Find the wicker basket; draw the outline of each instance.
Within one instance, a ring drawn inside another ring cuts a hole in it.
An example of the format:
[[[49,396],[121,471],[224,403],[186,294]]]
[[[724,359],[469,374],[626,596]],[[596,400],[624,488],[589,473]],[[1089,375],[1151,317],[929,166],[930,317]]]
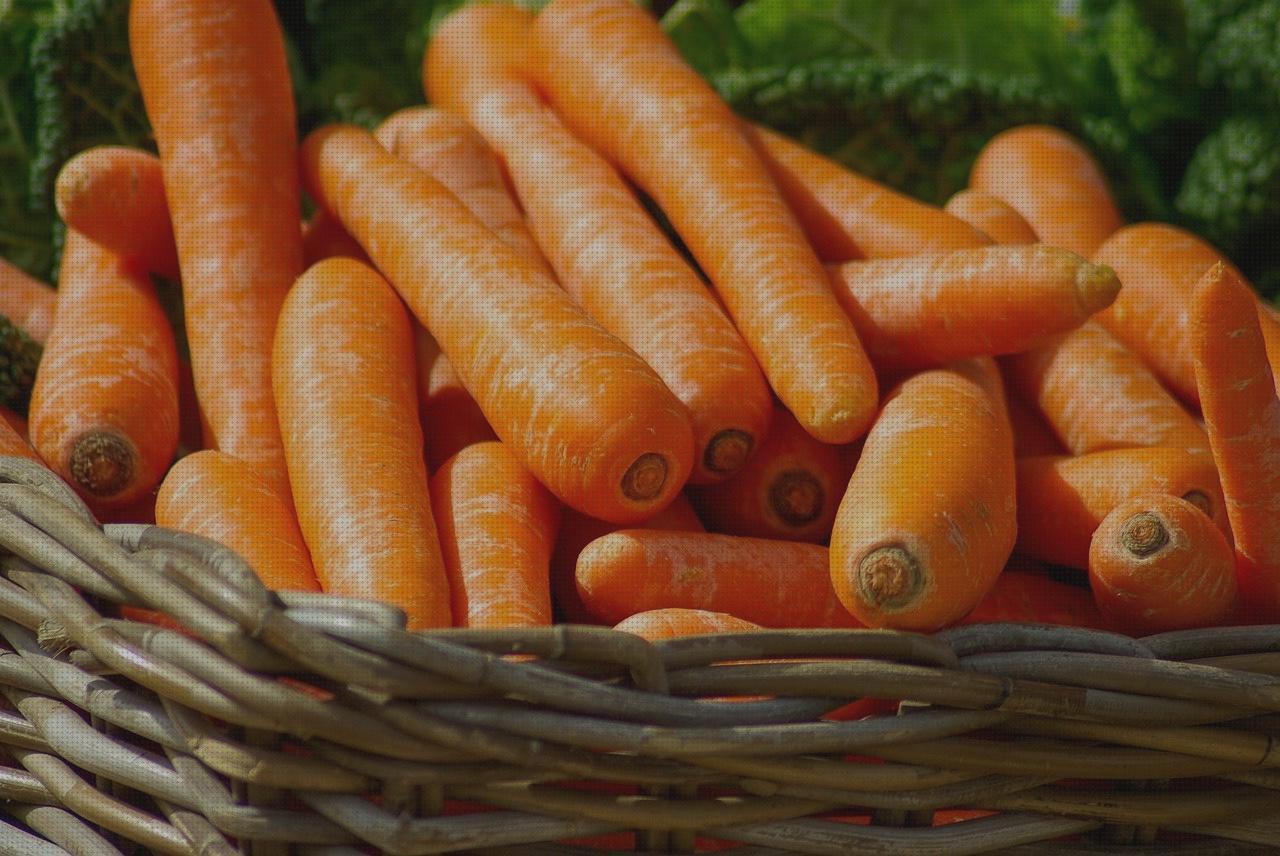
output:
[[[1222,853],[1271,851],[1280,834],[1280,627],[1228,628],[1136,639],[1082,630],[1021,625],[974,625],[931,636],[877,631],[780,631],[683,639],[657,644],[602,628],[566,626],[533,630],[404,632],[397,610],[343,598],[269,592],[237,557],[217,544],[155,527],[97,525],[75,495],[46,469],[1,457],[0,689],[8,703],[0,713],[1,854],[229,853],[596,853],[558,842],[633,830],[636,849],[691,853],[696,839],[745,843],[738,854],[1069,852]],[[822,715],[859,697],[906,698],[896,714],[836,722]],[[164,610],[190,632],[114,618],[117,603]],[[936,827],[930,823],[939,809],[989,810],[996,813]]]

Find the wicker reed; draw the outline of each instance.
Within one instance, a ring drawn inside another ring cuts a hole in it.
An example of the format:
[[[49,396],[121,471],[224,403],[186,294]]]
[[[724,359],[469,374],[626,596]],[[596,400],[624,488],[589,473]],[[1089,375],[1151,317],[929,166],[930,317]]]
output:
[[[316,854],[476,852],[541,856],[596,852],[554,842],[633,830],[638,849],[691,853],[697,836],[740,842],[739,854],[1202,853],[1270,852],[1280,837],[1280,627],[1224,628],[1135,639],[1071,628],[980,624],[929,636],[878,631],[774,631],[647,643],[632,636],[594,627],[407,633],[393,608],[343,598],[269,592],[238,557],[215,543],[150,526],[99,526],[74,494],[50,472],[22,460],[0,457],[0,754],[0,854]],[[897,715],[833,722],[822,714],[861,697],[904,698]],[[113,617],[119,603],[163,610],[191,634]],[[993,810],[989,816],[933,827],[935,810]],[[853,763],[848,755],[871,756],[884,763]]]

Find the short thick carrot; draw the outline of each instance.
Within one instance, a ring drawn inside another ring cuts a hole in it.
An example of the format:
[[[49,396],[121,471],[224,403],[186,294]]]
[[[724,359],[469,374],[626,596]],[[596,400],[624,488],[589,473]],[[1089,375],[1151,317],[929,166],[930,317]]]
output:
[[[1007,402],[1007,406],[1014,438],[1014,449],[1015,459],[1040,455],[1061,455],[1067,452],[1039,410],[1028,404],[1011,387]]]
[[[614,626],[615,630],[631,633],[652,642],[668,639],[708,634],[746,632],[763,629],[760,625],[726,613],[695,609],[667,608],[640,612],[625,619]]]
[[[1056,581],[1040,570],[1005,568],[988,594],[970,613],[957,623],[962,625],[992,622],[1047,624],[1106,629],[1107,623],[1100,613],[1088,589]]]
[[[5,317],[22,330],[34,341],[42,343],[46,340],[53,321],[56,293],[49,285],[29,275],[0,256],[0,315]]]
[[[430,472],[434,473],[451,457],[469,445],[496,440],[497,436],[452,366],[427,331],[419,325],[415,325],[415,344],[420,412],[426,446],[426,456]]]
[[[946,212],[964,221],[986,235],[996,244],[1011,245],[1031,244],[1037,242],[1035,231],[1012,206],[997,197],[983,191],[971,188],[958,191],[943,205]]]
[[[57,311],[37,373],[29,411],[31,442],[46,462],[88,500],[100,507],[125,506],[155,488],[174,459],[179,430],[177,353],[172,331],[145,270],[69,229],[60,270]]]
[[[65,163],[58,174],[55,186],[55,202],[58,213],[66,224],[95,242],[125,258],[138,261],[149,270],[171,279],[179,277],[178,257],[164,186],[163,172],[159,158],[149,152],[124,146],[99,146],[81,152]]]
[[[990,590],[1009,556],[1015,540],[1014,466],[1013,443],[1000,376],[992,360],[970,360],[948,368],[923,372],[903,382],[889,397],[868,438],[841,503],[831,539],[830,573],[837,594],[849,611],[867,625],[930,632],[959,619],[975,607]]]
[[[696,483],[718,482],[739,469],[768,430],[772,401],[768,385],[749,348],[686,259],[676,250],[616,171],[595,151],[571,133],[521,77],[531,13],[507,4],[475,4],[453,14],[431,40],[425,63],[428,94],[435,101],[462,111],[502,156],[532,228],[566,291],[594,318],[642,357],[688,409],[695,436],[695,465],[690,478]]]
[[[1112,271],[1064,250],[1039,244],[1024,246],[994,246],[899,258],[850,262],[831,268],[833,288],[843,308],[848,312],[877,370],[890,373],[942,366],[964,358],[1019,353],[1079,326],[1114,300],[1121,285]]]
[[[822,543],[829,537],[839,503],[847,486],[857,455],[856,447],[825,444],[811,437],[787,410],[778,406],[768,435],[743,468],[731,478],[718,484],[689,488],[689,494],[701,517],[712,531],[736,535]]]
[[[1227,511],[1212,458],[1207,451],[1168,447],[1148,447],[1105,451],[1073,457],[1061,456],[1028,457],[1017,461],[1018,552],[1046,562],[1083,569],[1087,567],[1090,540],[1104,517],[1116,506],[1136,496],[1162,494],[1181,497],[1205,511],[1224,532],[1229,530]]]
[[[530,62],[534,79],[568,126],[617,165],[656,200],[712,283],[778,396],[812,435],[826,442],[848,443],[866,433],[879,403],[876,378],[853,326],[837,304],[818,258],[734,114],[697,72],[690,68],[649,12],[627,0],[554,0],[536,17]]]
[[[1035,403],[1067,450],[1078,455],[1110,449],[1144,446],[1167,446],[1205,449],[1209,440],[1197,420],[1172,396],[1139,358],[1097,322],[1089,322],[1067,335],[1045,345],[1005,359],[1002,365],[1011,386],[1024,400]]]
[[[487,628],[549,626],[552,622],[549,564],[559,522],[560,504],[526,469],[515,454],[500,441],[472,444],[451,457],[430,479],[432,503],[449,580],[453,619],[456,626]]]
[[[290,476],[302,532],[324,591],[385,601],[406,611],[410,629],[451,626],[449,586],[431,507],[416,396],[412,334],[409,318],[394,290],[371,269],[355,260],[335,257],[310,267],[291,290],[281,313],[273,357],[273,379]]]
[[[295,110],[282,30],[270,0],[135,0],[130,5],[129,29],[131,54],[146,109],[156,137],[182,277],[186,325],[197,392],[215,447],[255,464],[287,496],[288,483],[271,382],[271,348],[280,305],[302,268]]]
[[[693,438],[686,410],[641,358],[597,325],[554,283],[487,229],[435,180],[385,151],[369,133],[350,126],[331,126],[314,132],[303,146],[304,173],[312,196],[337,214],[435,338],[500,438],[518,452],[528,468],[566,504],[598,517],[623,523],[643,519],[667,504],[682,486],[692,466]]]
[[[1177,497],[1156,494],[1133,498],[1115,507],[1103,520],[1092,539],[1089,555],[1089,582],[1101,613],[1116,627],[1134,636],[1222,624],[1234,607],[1237,590],[1235,554],[1219,527],[1197,507]]]
[[[993,240],[981,231],[952,214],[912,198],[854,172],[784,136],[762,126],[747,125],[743,128],[759,151],[769,171],[822,260],[835,263],[864,258],[890,258],[928,252],[945,252],[988,244]]]
[[[316,212],[303,228],[303,248],[305,264],[309,266],[328,258],[337,257],[351,258],[369,264],[369,259],[363,249],[343,228],[341,223],[331,213],[321,210]]]
[[[630,528],[608,534],[588,544],[578,559],[576,577],[583,602],[590,612],[611,625],[638,612],[673,607],[724,612],[766,627],[858,627],[860,623],[843,608],[831,588],[827,549],[819,545],[705,533],[689,533]]]
[[[1209,440],[1220,476],[1237,551],[1242,555],[1240,590],[1245,608],[1280,615],[1280,400],[1259,323],[1255,295],[1239,276],[1224,264],[1215,264],[1204,275],[1193,300],[1192,354]]]
[[[971,170],[969,185],[1004,201],[1016,210],[1031,227],[1040,241],[1089,258],[1107,238],[1125,223],[1110,193],[1104,175],[1091,154],[1077,139],[1056,128],[1040,125],[1026,125],[1007,130],[993,137],[981,151]]]
[[[155,504],[155,520],[158,525],[206,537],[221,543],[246,560],[267,587],[275,590],[316,591],[320,589],[311,559],[292,508],[256,470],[253,465],[225,453],[213,450],[203,450],[183,457],[169,471],[161,485]]]

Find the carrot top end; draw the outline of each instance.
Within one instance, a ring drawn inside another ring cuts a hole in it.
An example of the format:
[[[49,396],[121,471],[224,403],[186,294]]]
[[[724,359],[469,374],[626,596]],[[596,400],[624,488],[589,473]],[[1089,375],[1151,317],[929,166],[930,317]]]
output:
[[[1157,553],[1170,542],[1168,528],[1162,518],[1152,512],[1141,512],[1128,519],[1121,529],[1119,535],[1120,542],[1126,551],[1139,558],[1147,558]]]
[[[818,519],[825,504],[825,492],[822,485],[812,473],[802,469],[789,469],[780,473],[769,486],[767,497],[770,510],[787,526],[802,527]]]
[[[82,489],[93,496],[101,498],[110,497],[120,492],[131,483],[137,460],[137,455],[131,444],[124,438],[112,432],[96,431],[83,435],[74,445],[70,456],[69,467],[73,482]]]
[[[916,557],[901,546],[885,546],[877,549],[866,555],[857,566],[857,584],[860,597],[875,607],[894,610],[909,606],[919,595],[923,588],[924,578],[923,571]]]
[[[638,457],[625,472],[621,481],[622,492],[630,501],[647,502],[659,496],[666,482],[669,470],[667,459],[662,454],[647,452]]]
[[[721,431],[714,435],[707,445],[703,455],[703,465],[706,470],[717,475],[727,475],[735,472],[743,466],[754,445],[754,438],[746,432],[730,428]]]

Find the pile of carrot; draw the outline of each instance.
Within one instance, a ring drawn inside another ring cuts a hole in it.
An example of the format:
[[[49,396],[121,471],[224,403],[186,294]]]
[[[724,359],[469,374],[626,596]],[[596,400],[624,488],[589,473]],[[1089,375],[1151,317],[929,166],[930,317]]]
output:
[[[1014,127],[991,140],[973,166],[969,187],[940,208],[903,196],[765,128],[741,121],[685,61],[648,12],[627,0],[554,0],[537,14],[497,2],[466,4],[436,29],[423,61],[424,105],[394,113],[375,131],[332,124],[299,141],[282,31],[269,0],[133,0],[130,22],[132,56],[159,153],[105,146],[76,154],[58,174],[56,201],[69,231],[56,290],[0,261],[0,312],[45,346],[28,415],[0,418],[0,452],[41,460],[70,483],[102,519],[152,522],[220,540],[245,557],[269,587],[375,598],[403,609],[409,628],[538,626],[563,621],[614,625],[650,639],[792,627],[881,627],[927,632],[974,620],[1072,624],[1137,634],[1240,622],[1280,622],[1280,318],[1211,244],[1168,224],[1125,223],[1091,154],[1054,127]],[[180,356],[151,275],[180,280],[190,364]],[[639,192],[666,214],[659,226]],[[318,213],[302,222],[304,193]]]

